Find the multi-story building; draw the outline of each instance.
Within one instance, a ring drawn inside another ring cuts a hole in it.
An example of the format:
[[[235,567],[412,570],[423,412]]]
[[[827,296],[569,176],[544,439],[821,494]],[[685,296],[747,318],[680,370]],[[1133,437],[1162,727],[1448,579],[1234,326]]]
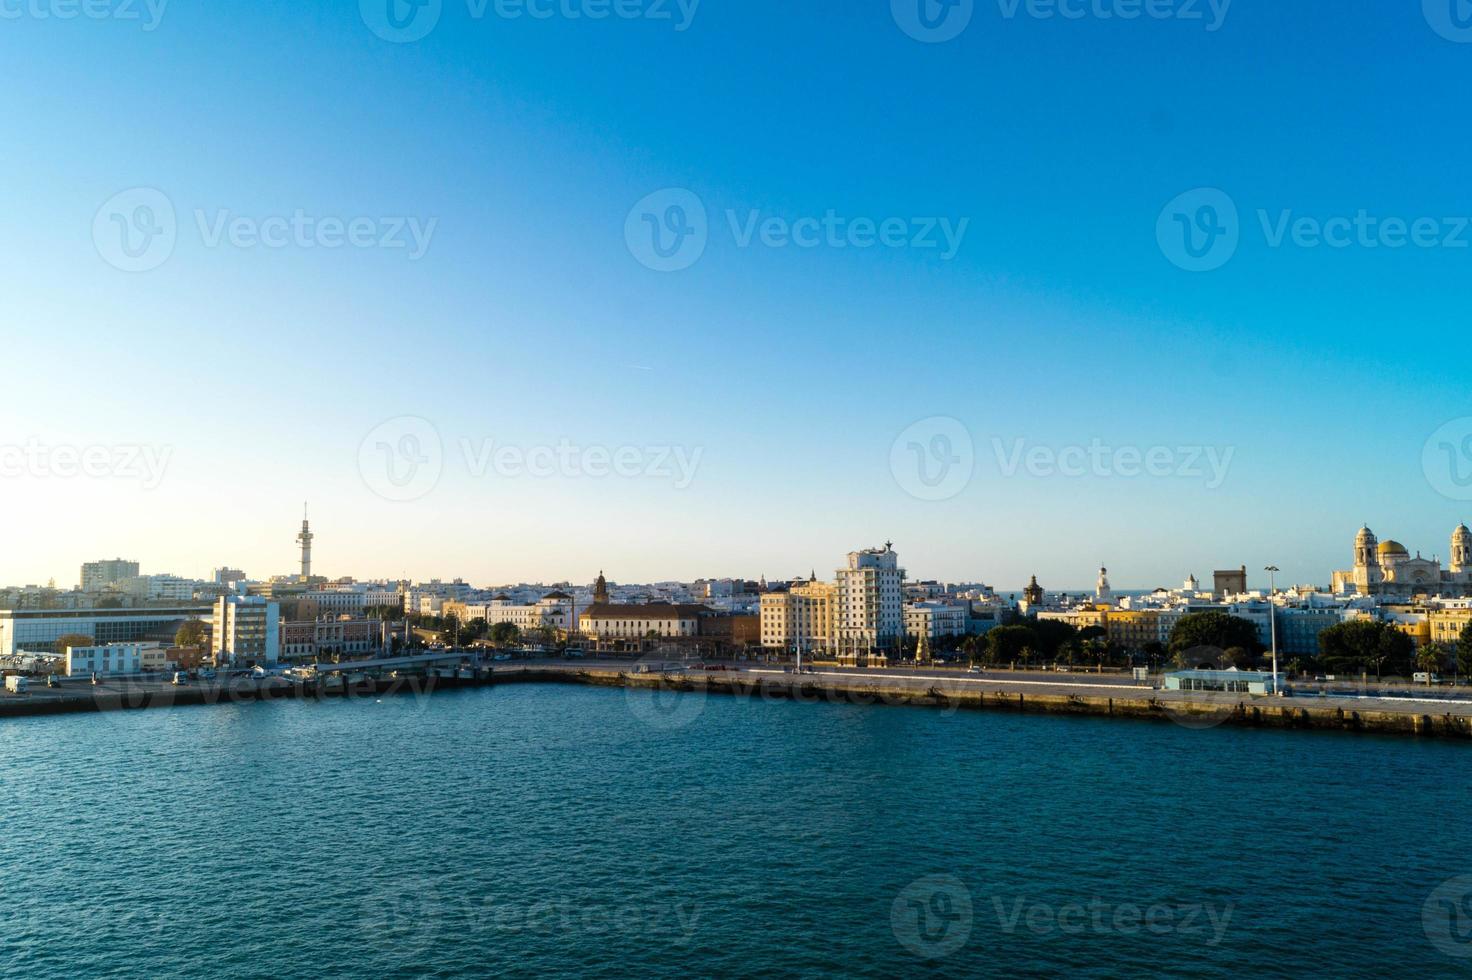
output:
[[[835,583],[819,582],[815,577],[806,582],[796,583],[786,589],[762,593],[759,611],[761,645],[766,648],[791,652],[801,649],[805,653],[821,655],[832,651],[836,645],[836,621],[838,602],[838,587]]]
[[[847,565],[837,571],[838,604],[836,614],[837,647],[840,661],[859,665],[867,663],[887,663],[889,652],[897,649],[904,636],[903,596],[904,570],[898,566],[897,557],[890,543],[883,547],[852,552],[848,556]]]
[[[523,631],[546,629],[568,632],[574,629],[574,601],[572,596],[562,591],[552,591],[533,603],[518,603],[502,592],[485,603],[448,601],[443,606],[443,615],[454,615],[464,623],[483,618],[489,626],[507,622]]]
[[[139,602],[169,602],[180,603],[193,601],[202,582],[166,573],[137,576],[114,583],[108,590],[120,592]]]
[[[352,583],[348,584],[329,585],[307,590],[301,594],[300,599],[315,604],[322,615],[361,617],[367,609],[381,607],[403,609],[404,595],[395,588]]]
[[[215,663],[222,665],[247,666],[273,664],[280,661],[280,633],[279,603],[257,596],[221,596],[214,605],[211,649]]]
[[[1463,631],[1472,621],[1472,608],[1465,607],[1434,609],[1428,613],[1430,641],[1448,648],[1459,642]]]
[[[187,620],[209,618],[212,609],[208,604],[192,603],[185,605],[128,609],[32,609],[0,610],[0,656],[11,656],[20,651],[59,653],[54,642],[65,635],[89,636],[99,645],[147,640],[171,640],[179,627]]]
[[[699,635],[701,618],[714,612],[703,605],[653,602],[644,604],[593,604],[579,615],[579,631],[600,649],[606,648],[631,649],[626,641],[693,639]]]
[[[130,675],[140,673],[143,669],[143,646],[135,643],[121,643],[87,646],[68,647],[63,653],[64,670],[67,676],[114,675]]]
[[[944,638],[964,636],[967,632],[968,610],[966,606],[935,601],[922,601],[911,603],[903,607],[906,637],[925,639],[929,645]]]
[[[138,576],[140,567],[138,562],[118,558],[111,560],[102,560],[84,563],[81,567],[80,583],[82,592],[102,592],[109,586]]]
[[[283,622],[280,626],[280,659],[284,662],[335,662],[345,659],[365,659],[380,655],[385,650],[384,625],[380,620],[343,618],[299,622]]]
[[[1161,611],[1154,609],[1110,609],[1107,614],[1104,625],[1108,642],[1129,653],[1142,653],[1149,644],[1160,642],[1160,625]]]

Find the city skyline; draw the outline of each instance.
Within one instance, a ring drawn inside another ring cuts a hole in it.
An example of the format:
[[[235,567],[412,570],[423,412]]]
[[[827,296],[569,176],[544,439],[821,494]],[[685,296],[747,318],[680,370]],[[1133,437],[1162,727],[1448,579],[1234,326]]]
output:
[[[608,572],[611,581],[632,584],[728,579],[780,582],[798,580],[819,569],[831,571],[823,561],[810,559],[787,572],[762,569],[752,573],[722,568],[708,568],[693,574],[638,574],[629,570],[644,567],[611,554],[590,574],[476,576],[449,569],[418,575],[380,574],[333,567],[313,569],[312,574],[331,580],[430,582],[461,580],[473,586],[490,588],[518,584],[580,584]],[[1174,589],[1188,577],[1209,581],[1214,571],[1244,568],[1250,591],[1267,589],[1265,566],[1246,562],[1198,563],[1172,578],[1148,581],[1135,578],[1131,569],[1109,561],[1087,564],[1080,569],[1028,570],[1015,579],[979,573],[952,575],[933,574],[908,557],[909,581],[929,580],[953,583],[984,583],[1000,593],[1020,593],[1028,580],[1036,577],[1049,592],[1086,592],[1094,588],[1093,576],[1105,566],[1117,592],[1141,592],[1157,588]],[[0,588],[42,584],[54,580],[56,589],[67,592],[82,585],[86,566],[93,563],[138,565],[137,575],[168,575],[208,582],[216,569],[241,570],[251,582],[301,575],[304,561],[301,536],[309,535],[308,549],[321,533],[314,519],[309,527],[305,521],[293,527],[296,569],[276,569],[237,560],[220,560],[195,573],[131,553],[97,554],[79,561],[71,574],[0,579]],[[1277,569],[1277,586],[1282,589],[1303,585],[1330,591],[1339,572],[1331,570],[1304,577],[1284,573],[1303,561],[1287,561]],[[1444,549],[1427,549],[1407,535],[1406,554],[1455,566],[1454,537],[1466,522],[1461,522],[1448,534]],[[1345,534],[1337,561],[1341,566],[1359,562],[1354,540]],[[895,548],[909,555],[922,550],[909,543]],[[1382,536],[1386,546],[1401,544],[1388,533]],[[269,551],[269,538],[262,534],[257,536]],[[851,542],[848,547],[869,547]],[[841,548],[830,555],[847,553]]]

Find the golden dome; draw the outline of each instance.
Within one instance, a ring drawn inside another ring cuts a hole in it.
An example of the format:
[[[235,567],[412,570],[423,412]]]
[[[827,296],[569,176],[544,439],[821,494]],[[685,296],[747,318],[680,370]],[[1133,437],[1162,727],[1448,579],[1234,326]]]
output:
[[[1381,556],[1394,555],[1409,555],[1406,547],[1391,538],[1378,544],[1378,552]]]

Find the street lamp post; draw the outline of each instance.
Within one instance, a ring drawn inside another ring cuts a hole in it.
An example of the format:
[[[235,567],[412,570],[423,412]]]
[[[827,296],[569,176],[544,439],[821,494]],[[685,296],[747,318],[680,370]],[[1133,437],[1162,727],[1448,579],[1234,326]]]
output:
[[[1275,575],[1280,569],[1274,565],[1269,565],[1264,568],[1270,576],[1269,614],[1272,651],[1272,668],[1274,680],[1274,696],[1282,696],[1278,676],[1278,649],[1276,625],[1276,607],[1272,597],[1276,594]]]

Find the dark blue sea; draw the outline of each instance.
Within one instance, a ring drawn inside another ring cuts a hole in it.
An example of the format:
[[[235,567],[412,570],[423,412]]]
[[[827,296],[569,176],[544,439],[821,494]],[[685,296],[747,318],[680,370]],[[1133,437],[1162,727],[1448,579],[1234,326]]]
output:
[[[448,694],[190,708],[0,722],[0,974],[37,979],[86,977],[837,976],[1464,976],[1472,971],[1472,746],[1413,739],[1186,728],[1171,724],[784,702],[557,686],[509,686]]]

